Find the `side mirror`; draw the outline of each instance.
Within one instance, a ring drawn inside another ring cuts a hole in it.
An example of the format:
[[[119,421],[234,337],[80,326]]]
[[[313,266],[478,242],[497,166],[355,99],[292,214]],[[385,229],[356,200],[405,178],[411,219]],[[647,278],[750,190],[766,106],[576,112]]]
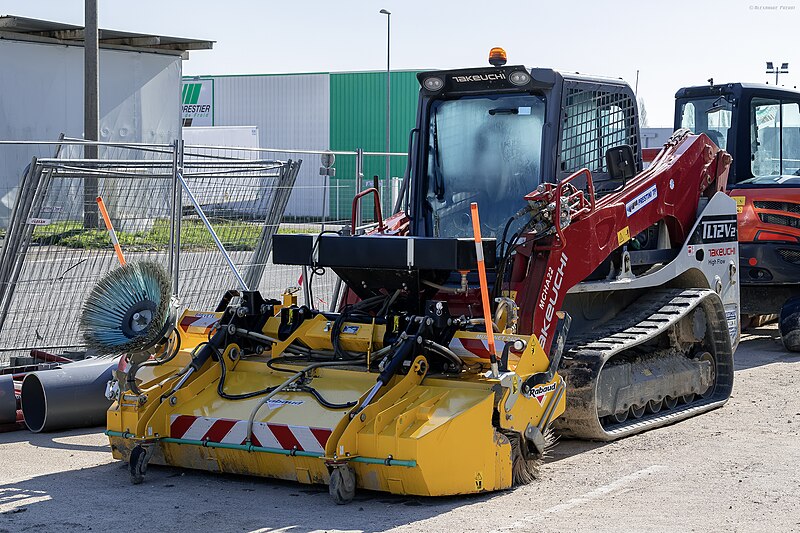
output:
[[[607,150],[605,155],[609,176],[611,180],[620,180],[624,183],[630,178],[636,175],[637,169],[633,148],[629,145],[620,145]]]

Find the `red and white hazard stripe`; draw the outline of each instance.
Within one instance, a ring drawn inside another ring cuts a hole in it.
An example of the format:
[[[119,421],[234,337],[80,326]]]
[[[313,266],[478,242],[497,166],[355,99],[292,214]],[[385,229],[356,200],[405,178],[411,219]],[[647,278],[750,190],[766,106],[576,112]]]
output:
[[[254,422],[251,443],[256,446],[280,449],[324,453],[325,444],[332,433],[332,429],[259,422]],[[170,437],[174,438],[240,445],[245,443],[247,439],[247,421],[193,416],[189,415],[172,415],[170,419]]]
[[[448,348],[460,357],[474,358],[475,357],[486,359],[490,359],[490,353],[488,343],[485,339],[467,338],[462,338],[454,337],[449,344]],[[495,339],[495,353],[502,353],[505,343],[504,341]]]
[[[219,320],[220,316],[219,314],[203,312],[197,312],[199,313],[185,315],[180,321],[179,325],[186,333],[207,334],[211,331],[214,324]]]

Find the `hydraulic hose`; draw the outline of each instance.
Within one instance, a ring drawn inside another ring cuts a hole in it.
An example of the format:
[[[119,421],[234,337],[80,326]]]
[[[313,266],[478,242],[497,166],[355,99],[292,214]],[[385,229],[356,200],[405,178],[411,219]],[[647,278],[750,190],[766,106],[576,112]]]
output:
[[[447,347],[430,340],[425,340],[424,343],[429,349],[448,360],[459,373],[463,370],[464,363],[460,357]]]
[[[220,366],[220,378],[218,382],[217,392],[221,398],[229,400],[241,400],[248,399],[272,392],[276,387],[268,387],[264,389],[241,394],[229,394],[224,391],[225,382],[227,371],[224,354],[223,356],[215,347],[215,349]]]
[[[131,368],[128,371],[126,381],[129,390],[131,390],[134,394],[138,395],[142,394],[136,383],[135,377],[137,372],[144,367],[160,366],[170,361],[176,357],[180,350],[181,346],[180,336],[177,328],[173,328],[175,342],[175,346],[172,352],[164,359],[160,359],[148,360],[138,364],[132,364]]]
[[[348,363],[341,361],[329,361],[327,362],[316,362],[308,366],[297,372],[281,384],[273,388],[265,397],[261,399],[251,412],[248,421],[246,442],[250,443],[252,438],[252,431],[255,417],[260,408],[280,392],[296,381],[304,377],[306,373],[319,367],[334,366],[341,366]]]
[[[308,386],[302,386],[297,389],[303,392],[307,392],[313,396],[319,404],[324,407],[332,410],[336,410],[347,409],[356,405],[358,403],[355,401],[348,402],[341,404],[337,404],[330,402],[323,398],[319,392],[312,387]]]
[[[418,344],[422,344],[422,338],[420,334],[424,325],[424,318],[415,316],[414,321],[409,322],[405,330],[400,336],[400,340],[392,346],[395,350],[378,376],[377,381],[355,413],[359,412],[368,406],[383,386],[387,384],[400,368],[402,364],[412,352],[413,348]],[[412,325],[416,322],[418,325],[415,335],[409,335]]]

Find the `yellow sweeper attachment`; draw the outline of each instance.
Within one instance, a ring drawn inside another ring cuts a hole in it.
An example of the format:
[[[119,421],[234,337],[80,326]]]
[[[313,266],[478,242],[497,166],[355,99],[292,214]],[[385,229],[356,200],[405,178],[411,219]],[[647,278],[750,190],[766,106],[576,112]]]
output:
[[[449,314],[447,302],[426,301],[415,314],[407,310],[414,307],[397,292],[365,299],[337,313],[324,313],[297,306],[293,296],[286,294],[282,302],[262,299],[258,292],[246,292],[216,313],[186,311],[174,331],[152,357],[140,353],[127,356],[112,387],[117,399],[108,413],[108,432],[114,457],[129,462],[133,483],[142,482],[148,463],[327,484],[335,501],[342,504],[352,499],[356,487],[399,494],[452,495],[503,489],[532,480],[546,447],[549,424],[565,410],[565,384],[556,372],[559,356],[550,361],[534,337],[499,332],[494,335],[500,371],[494,376],[488,358],[486,336],[477,320]]]

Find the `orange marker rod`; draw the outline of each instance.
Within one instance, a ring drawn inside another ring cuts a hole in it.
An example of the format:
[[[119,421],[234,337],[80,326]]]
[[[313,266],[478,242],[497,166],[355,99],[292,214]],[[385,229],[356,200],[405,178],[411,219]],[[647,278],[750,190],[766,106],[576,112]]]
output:
[[[488,349],[490,356],[491,369],[493,378],[499,377],[499,372],[495,347],[492,316],[489,301],[488,283],[487,282],[484,257],[480,229],[478,206],[474,201],[471,206],[472,223],[475,243],[480,287],[481,293],[484,321],[486,329]]]
[[[118,259],[121,265],[126,265],[126,261],[116,235],[102,197],[98,196],[96,199],[98,205],[106,227],[108,231]]]

